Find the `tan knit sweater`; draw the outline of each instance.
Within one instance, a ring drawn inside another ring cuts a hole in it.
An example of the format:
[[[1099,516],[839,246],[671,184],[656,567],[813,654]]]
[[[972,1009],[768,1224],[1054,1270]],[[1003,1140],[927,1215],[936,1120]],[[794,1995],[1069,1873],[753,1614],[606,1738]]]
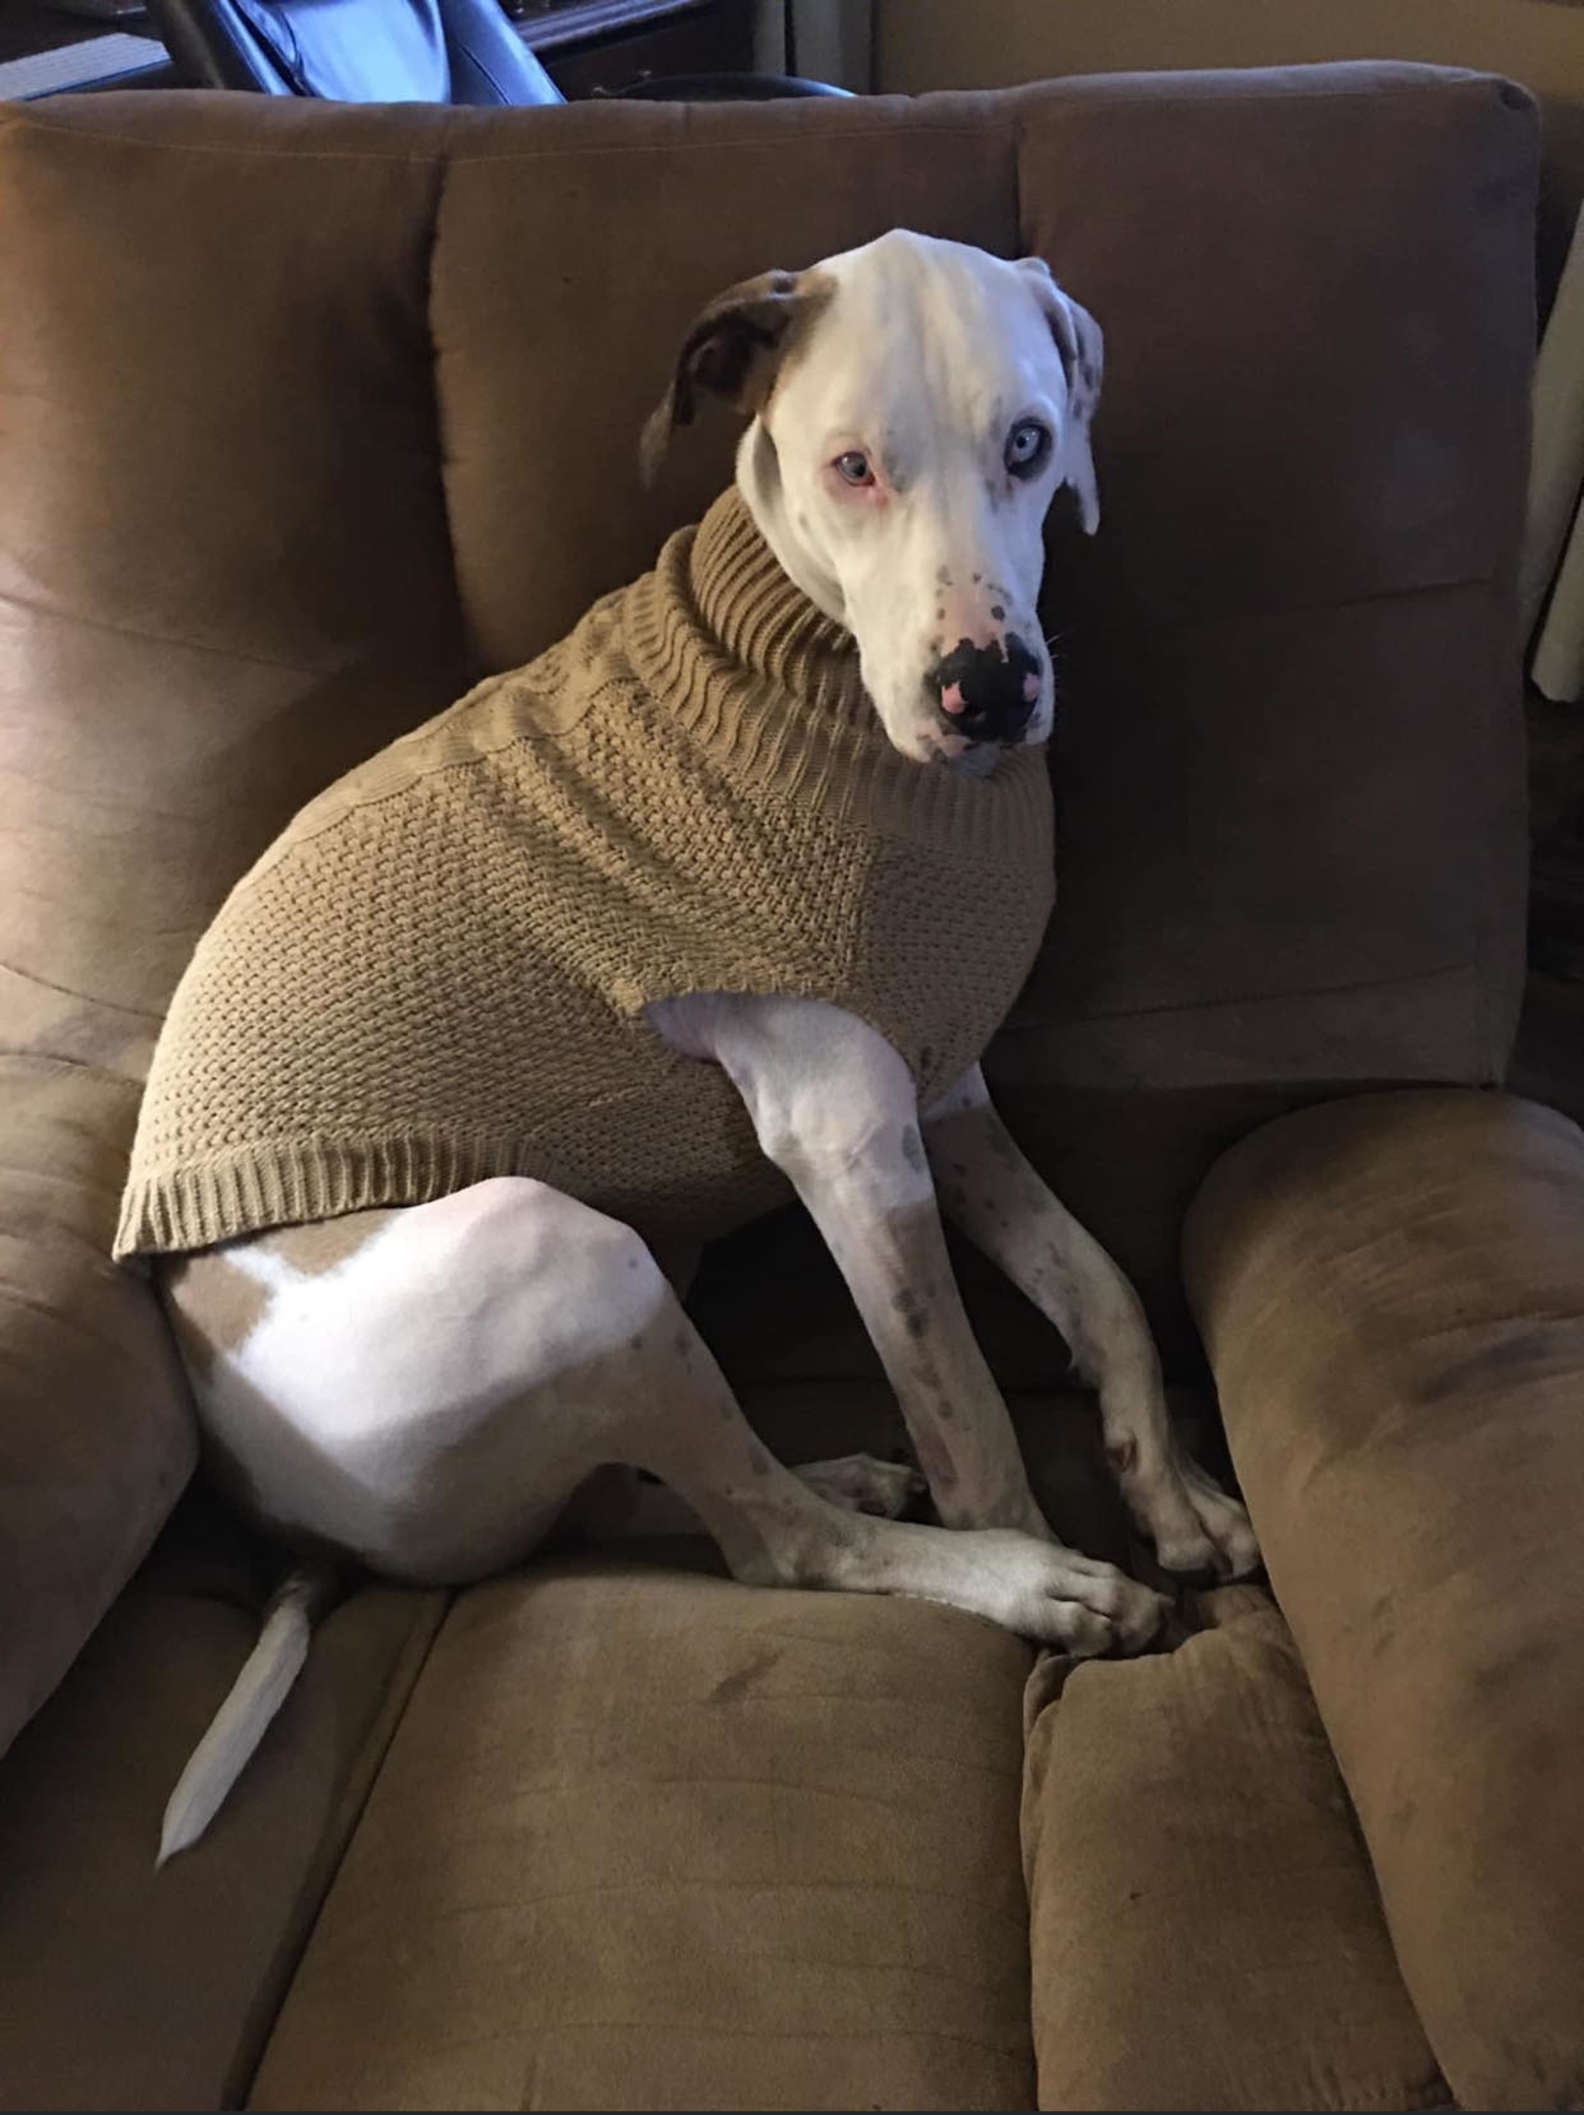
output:
[[[303,810],[235,888],[199,945],[173,1000],[143,1102],[114,1253],[186,1250],[268,1227],[437,1197],[493,1174],[531,1174],[655,1236],[717,1234],[786,1197],[723,1070],[673,1053],[641,1016],[646,1001],[701,990],[794,994],[833,1002],[872,1024],[901,1052],[926,1102],[978,1057],[1029,970],[1052,904],[1052,815],[1044,755],[1012,751],[985,780],[907,761],[892,748],[859,682],[854,643],[791,585],[734,491],[665,545],[655,571],[598,603],[568,637],[525,668],[491,680],[342,779]]]

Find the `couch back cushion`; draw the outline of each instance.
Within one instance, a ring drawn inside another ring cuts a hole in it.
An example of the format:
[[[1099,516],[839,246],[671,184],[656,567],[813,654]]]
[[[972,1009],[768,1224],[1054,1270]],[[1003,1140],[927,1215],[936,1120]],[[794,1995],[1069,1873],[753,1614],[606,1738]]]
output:
[[[329,777],[445,700],[462,668],[428,362],[426,286],[438,166],[412,151],[430,113],[409,114],[397,128],[366,112],[338,131],[235,123],[267,98],[193,98],[223,122],[173,94],[88,105],[10,106],[0,134],[0,1127],[0,1748],[49,1691],[141,1557],[192,1467],[195,1437],[185,1391],[148,1281],[106,1261],[142,1080],[173,983],[222,895],[288,815]]]
[[[1527,460],[1536,135],[1532,106],[1509,82],[1405,67],[1351,65],[1266,72],[1072,80],[1022,139],[1022,235],[1094,309],[1107,329],[1107,371],[1097,436],[1104,519],[1097,539],[1054,542],[1045,601],[1065,648],[1071,702],[1054,743],[1060,826],[1059,902],[1038,971],[988,1070],[1008,1115],[1074,1208],[1132,1269],[1179,1368],[1191,1342],[1177,1287],[1177,1229],[1192,1190],[1223,1143],[1288,1106],[1376,1081],[1496,1081],[1505,1066],[1521,992],[1527,858],[1520,671],[1513,594]]]
[[[0,1017],[5,1476],[0,1742],[54,1681],[148,1539],[191,1461],[191,1427],[147,1285],[104,1261],[142,1073],[174,980],[225,891],[295,807],[349,763],[446,703],[471,676],[530,657],[700,511],[730,474],[731,420],[686,435],[656,492],[638,489],[634,442],[689,317],[724,284],[911,225],[1011,254],[1037,248],[1107,329],[1111,373],[1096,435],[1105,523],[1093,545],[1053,522],[1048,613],[1067,638],[1068,698],[1053,755],[1063,818],[1060,912],[992,1073],[1035,1154],[1143,1283],[1171,1343],[1179,1208],[1216,1146],[1278,1101],[1377,1078],[1485,1079],[1501,1065],[1521,969],[1521,738],[1508,595],[1519,512],[1530,322],[1533,114],[1516,90],[1482,77],[1382,67],[1049,84],[997,95],[691,108],[626,104],[492,112],[198,94],[93,97],[10,109],[0,123]]]

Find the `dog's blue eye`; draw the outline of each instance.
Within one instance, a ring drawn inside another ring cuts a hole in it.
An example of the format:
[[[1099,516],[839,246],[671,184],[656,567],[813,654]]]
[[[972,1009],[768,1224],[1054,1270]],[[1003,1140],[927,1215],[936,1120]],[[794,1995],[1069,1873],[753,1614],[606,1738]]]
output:
[[[864,486],[873,482],[873,473],[867,456],[859,451],[847,451],[835,459],[835,467],[842,478],[851,485]]]
[[[1012,475],[1025,478],[1031,476],[1043,463],[1050,447],[1050,434],[1041,422],[1031,419],[1021,421],[1011,429],[1004,453],[1005,466]]]

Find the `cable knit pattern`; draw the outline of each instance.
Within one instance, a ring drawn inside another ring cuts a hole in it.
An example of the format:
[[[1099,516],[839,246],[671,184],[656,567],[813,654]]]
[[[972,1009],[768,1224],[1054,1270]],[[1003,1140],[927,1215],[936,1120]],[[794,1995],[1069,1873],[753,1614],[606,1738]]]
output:
[[[533,1175],[656,1236],[717,1234],[785,1198],[785,1183],[762,1159],[741,1101],[719,1067],[673,1053],[642,1018],[646,1002],[698,990],[793,994],[838,1004],[876,1027],[903,1054],[925,1103],[978,1057],[1030,968],[1053,901],[1052,813],[1043,754],[1013,751],[982,781],[899,757],[860,686],[855,646],[783,574],[734,489],[665,545],[654,572],[596,604],[571,634],[525,668],[491,679],[310,802],[237,885],[199,945],[173,999],[143,1103],[114,1253],[186,1250],[278,1225],[433,1198],[493,1174]]]

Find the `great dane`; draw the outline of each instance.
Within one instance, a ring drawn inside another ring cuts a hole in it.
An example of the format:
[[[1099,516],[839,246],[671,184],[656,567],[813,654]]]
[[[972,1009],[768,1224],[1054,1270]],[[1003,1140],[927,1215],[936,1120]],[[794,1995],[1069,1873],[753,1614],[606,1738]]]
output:
[[[1165,1604],[1154,1591],[1057,1541],[1033,1497],[1007,1412],[962,1310],[942,1236],[942,1207],[1050,1319],[1098,1394],[1106,1449],[1131,1515],[1168,1569],[1246,1575],[1259,1561],[1247,1515],[1177,1445],[1141,1303],[1119,1269],[1049,1190],[1000,1123],[976,1064],[934,1105],[918,1109],[909,1068],[875,1029],[822,1002],[701,992],[654,1005],[651,1026],[677,1050],[723,1068],[746,1105],[760,1149],[789,1178],[839,1265],[896,1393],[942,1526],[899,1520],[913,1472],[860,1457],[797,1472],[772,1459],[746,1422],[660,1260],[627,1226],[532,1178],[493,1177],[429,1202],[273,1231],[166,1261],[162,1279],[209,1441],[240,1473],[265,1519],[399,1579],[462,1584],[526,1558],[598,1464],[646,1470],[687,1503],[744,1583],[918,1595],[1076,1654],[1141,1650],[1156,1634]],[[989,773],[1008,745],[1044,743],[1054,719],[1054,676],[1036,615],[1047,508],[1066,485],[1088,533],[1100,518],[1089,433],[1103,368],[1101,330],[1036,258],[1009,260],[898,230],[799,274],[773,273],[730,290],[699,316],[643,444],[650,464],[706,387],[751,413],[735,461],[741,495],[785,574],[856,640],[864,688],[892,746],[923,769]],[[309,1566],[277,1595],[256,1650],[170,1802],[161,1858],[193,1841],[214,1812],[302,1663],[320,1575]]]

